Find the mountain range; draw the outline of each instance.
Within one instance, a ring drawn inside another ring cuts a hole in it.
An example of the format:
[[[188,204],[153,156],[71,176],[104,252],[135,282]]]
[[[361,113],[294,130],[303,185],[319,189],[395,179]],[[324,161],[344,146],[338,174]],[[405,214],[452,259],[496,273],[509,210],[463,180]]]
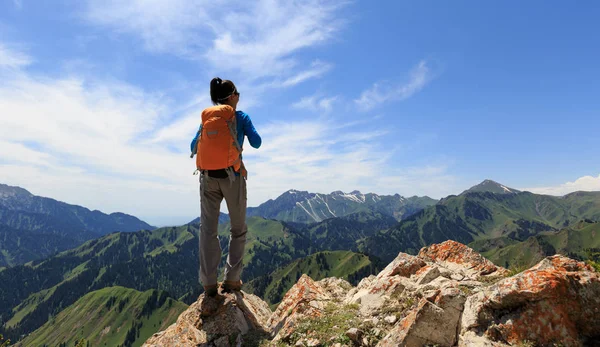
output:
[[[450,239],[466,244],[487,239],[487,243],[502,238],[514,241],[524,241],[530,237],[546,232],[552,233],[585,219],[596,221],[600,221],[600,192],[576,192],[560,197],[533,194],[529,192],[521,192],[508,188],[511,192],[506,192],[501,184],[496,186],[506,193],[497,193],[479,190],[465,192],[458,196],[450,196],[443,199],[437,204],[426,208],[402,221],[394,227],[361,241],[359,249],[366,253],[378,252],[384,262],[389,261],[400,251],[415,254],[421,247]]]
[[[579,192],[557,197],[521,192],[490,180],[486,181],[458,195],[452,195],[438,201],[426,197],[403,198],[399,195],[385,196],[357,192],[324,194],[290,191],[249,210],[248,231],[243,277],[246,291],[257,293],[274,306],[297,279],[298,274],[307,273],[316,279],[331,276],[343,277],[354,283],[366,276],[376,273],[401,251],[414,254],[422,247],[451,239],[467,244],[498,264],[509,267],[529,265],[548,255],[558,252],[580,259],[590,259],[600,254],[597,242],[600,222],[600,192]],[[116,232],[94,238],[55,255],[41,257],[23,265],[0,265],[0,333],[16,341],[25,336],[44,336],[54,328],[45,328],[46,334],[39,331],[53,317],[57,317],[90,293],[120,285],[142,293],[156,288],[174,301],[191,304],[202,291],[198,283],[198,240],[199,218],[183,226],[141,230],[136,232]],[[42,199],[12,186],[11,198],[1,197],[0,213],[6,216],[15,213],[32,218],[1,219],[14,221],[4,227],[7,233],[19,234],[19,242],[0,240],[0,245],[7,247],[3,254],[34,253],[33,249],[48,242],[40,235],[64,235],[109,232],[85,227],[91,221],[87,217],[77,223],[72,211],[83,214],[97,212],[52,200],[36,203],[47,208],[36,209],[27,199]],[[223,263],[227,258],[229,227],[227,215],[221,214],[219,232]],[[55,206],[55,213],[48,212],[49,206]],[[47,224],[37,224],[46,216]],[[26,202],[16,201],[22,196]],[[24,225],[31,229],[17,228]]]
[[[340,217],[359,212],[372,211],[382,213],[393,217],[399,221],[421,210],[425,207],[433,205],[438,201],[428,197],[419,197],[415,196],[407,198],[397,195],[379,195],[371,193],[363,194],[358,191],[347,193],[336,191],[329,194],[310,193],[306,191],[289,190],[274,200],[271,199],[257,207],[248,207],[247,216],[260,216],[264,218],[290,222],[309,223],[319,222],[331,218]]]
[[[52,199],[34,195],[22,188],[0,184],[0,268],[25,263],[32,260],[42,259],[52,254],[78,246],[84,242],[117,231],[125,231],[150,230],[155,228],[133,216],[122,213],[106,214],[96,210],[92,211],[81,206],[69,204]]]

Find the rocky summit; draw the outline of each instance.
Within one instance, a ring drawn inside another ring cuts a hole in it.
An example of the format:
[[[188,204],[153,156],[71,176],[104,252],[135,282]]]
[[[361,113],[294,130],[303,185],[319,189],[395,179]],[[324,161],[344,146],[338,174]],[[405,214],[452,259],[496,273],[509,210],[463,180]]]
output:
[[[436,346],[591,346],[600,345],[600,274],[587,264],[559,255],[548,257],[526,271],[515,274],[495,265],[465,245],[451,241],[422,248],[417,256],[401,253],[378,275],[365,278],[355,287],[342,279],[328,278],[317,282],[304,274],[287,293],[274,312],[258,297],[242,292],[222,295],[215,299],[202,296],[181,315],[175,324],[151,337],[144,346]]]

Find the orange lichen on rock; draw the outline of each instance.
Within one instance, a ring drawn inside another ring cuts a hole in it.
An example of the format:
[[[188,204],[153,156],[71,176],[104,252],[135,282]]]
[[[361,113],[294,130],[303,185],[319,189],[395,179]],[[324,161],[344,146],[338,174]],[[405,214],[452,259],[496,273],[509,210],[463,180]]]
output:
[[[436,263],[441,263],[446,262],[461,265],[472,271],[475,271],[477,275],[482,276],[488,275],[494,273],[499,275],[503,275],[509,273],[506,269],[497,266],[472,249],[456,241],[449,240],[439,244],[434,244],[430,246],[422,248],[417,257]]]
[[[585,264],[560,255],[556,255],[545,259],[532,268],[520,274],[505,279],[486,289],[479,304],[471,304],[472,312],[465,312],[464,317],[479,317],[477,325],[485,328],[485,335],[493,339],[517,343],[527,340],[543,345],[559,342],[565,345],[579,346],[583,344],[586,338],[591,338],[600,335],[600,275],[594,272]],[[473,326],[472,322],[466,325],[463,318],[463,326]]]
[[[269,328],[276,340],[284,338],[290,335],[294,330],[296,324],[300,319],[320,317],[323,313],[325,302],[329,301],[331,297],[324,289],[324,288],[308,276],[304,274],[292,288],[288,291],[279,305],[268,321]]]
[[[423,260],[418,257],[413,256],[405,253],[399,253],[397,257],[382,271],[378,274],[377,278],[392,277],[397,275],[404,277],[409,277],[417,272],[418,270],[427,265]]]

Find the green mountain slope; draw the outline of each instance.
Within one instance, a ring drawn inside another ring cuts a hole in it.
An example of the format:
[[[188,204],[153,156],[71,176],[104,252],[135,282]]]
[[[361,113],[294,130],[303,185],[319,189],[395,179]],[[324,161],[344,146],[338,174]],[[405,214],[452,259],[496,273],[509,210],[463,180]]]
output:
[[[360,279],[369,275],[377,273],[381,269],[379,265],[367,256],[349,251],[322,251],[294,261],[287,265],[267,275],[255,279],[244,285],[244,290],[256,294],[272,305],[280,302],[284,294],[295,284],[302,274],[306,274],[315,280],[318,280],[329,277],[336,277],[345,279],[356,285]]]
[[[242,275],[243,281],[248,281],[256,277],[269,273],[278,267],[288,263],[293,260],[308,255],[311,250],[311,245],[309,237],[298,231],[294,226],[275,220],[269,220],[258,217],[251,217],[247,219],[248,230],[244,260],[244,269]],[[219,237],[221,242],[222,254],[222,263],[220,269],[222,269],[227,257],[230,225],[229,223],[219,225]]]
[[[142,291],[154,288],[167,291],[174,296],[188,303],[194,301],[201,290],[198,281],[198,225],[190,224],[176,228],[162,228],[151,231],[143,231],[131,233],[115,233],[86,243],[72,250],[66,251],[48,259],[6,269],[0,272],[0,321],[4,335],[16,341],[19,336],[29,333],[43,325],[49,317],[55,315],[89,292],[110,286],[123,286]],[[269,273],[278,267],[306,254],[308,247],[306,238],[285,228],[281,222],[269,221],[257,217],[249,219],[248,249],[243,277],[244,281]],[[227,233],[223,227],[220,239],[223,250],[223,259],[227,259]]]
[[[0,253],[4,253],[6,257],[0,257],[0,265],[7,266],[13,266],[25,263],[29,261],[46,258],[51,255],[77,246],[87,241],[102,236],[95,232],[79,229],[77,225],[69,224],[69,222],[56,217],[33,212],[7,210],[0,207]]]
[[[577,223],[571,227],[565,228],[558,232],[554,233],[544,233],[531,237],[524,241],[508,244],[502,247],[486,247],[487,242],[483,242],[472,244],[475,250],[481,250],[483,255],[495,263],[499,265],[507,267],[514,266],[522,266],[529,267],[535,264],[545,257],[556,254],[563,254],[576,259],[587,259],[589,250],[600,249],[600,222],[594,222],[588,220]]]
[[[0,225],[0,267],[9,267],[46,257],[79,245],[85,240],[79,238],[75,239],[69,236],[65,236],[49,232],[38,232],[27,230],[18,230],[4,225]]]
[[[527,192],[503,194],[483,191],[479,192],[467,192],[457,196],[449,196],[438,203],[402,221],[395,227],[387,231],[380,232],[359,242],[359,250],[369,254],[376,254],[386,261],[391,261],[399,251],[415,253],[423,246],[451,239],[464,243],[468,243],[479,240],[505,238],[517,241],[523,241],[530,237],[545,232],[555,231],[584,219],[600,220],[600,192],[579,192],[560,197],[538,195]]]
[[[164,228],[153,231],[144,231],[132,233],[115,233],[102,238],[90,241],[75,249],[61,253],[48,259],[6,269],[0,272],[0,322],[7,336],[15,342],[20,335],[29,333],[38,328],[46,322],[49,316],[54,316],[89,292],[111,286],[122,286],[144,291],[150,289],[165,290],[176,297],[198,292],[198,240],[195,235],[197,231],[191,225],[177,228]]]
[[[338,218],[331,218],[321,222],[307,225],[290,223],[256,217],[250,217],[247,221],[249,232],[248,232],[244,262],[243,280],[248,281],[252,279],[269,273],[279,267],[283,266],[296,259],[324,250],[357,250],[356,241],[398,224],[394,218],[381,213],[369,212],[356,213]],[[223,252],[223,265],[226,260],[226,254],[228,250],[229,222],[221,225],[219,233]]]
[[[379,231],[384,231],[398,224],[397,220],[389,215],[377,212],[364,211],[355,213],[339,218],[331,218],[318,223],[314,223],[302,228],[300,232],[309,237],[311,244],[315,244],[314,249],[321,250],[357,250],[357,241],[373,235]]]
[[[180,313],[188,306],[172,298],[164,291],[150,290],[142,292],[122,287],[108,287],[87,294],[49,320],[46,324],[36,330],[14,346],[54,346],[64,343],[71,345],[83,338],[92,346],[141,346],[152,334],[164,329],[175,322]]]
[[[54,316],[89,292],[112,286],[121,286],[143,291],[151,289],[164,290],[184,302],[189,303],[195,300],[201,291],[198,281],[198,224],[193,223],[184,226],[129,233],[114,233],[86,243],[74,249],[63,252],[45,260],[34,261],[24,265],[3,269],[0,273],[0,332],[15,341],[23,334],[30,333],[44,324],[50,316]],[[293,224],[251,216],[247,221],[249,227],[242,279],[246,282],[270,273],[294,260],[335,245],[335,241],[341,233],[328,226],[329,237],[313,237],[304,229],[299,229]],[[348,219],[371,230],[367,231],[355,230],[357,235],[371,235],[385,224],[372,215],[359,214]],[[228,224],[220,225],[219,238],[223,253],[222,262],[226,260],[228,249]]]

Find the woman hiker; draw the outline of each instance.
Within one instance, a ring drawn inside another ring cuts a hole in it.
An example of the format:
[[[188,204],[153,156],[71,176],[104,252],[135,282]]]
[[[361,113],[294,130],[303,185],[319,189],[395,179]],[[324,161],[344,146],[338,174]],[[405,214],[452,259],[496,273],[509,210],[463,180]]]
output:
[[[247,231],[246,220],[247,195],[246,184],[247,174],[242,159],[242,152],[244,137],[248,138],[250,145],[255,148],[260,148],[262,139],[254,127],[249,116],[242,111],[236,110],[240,95],[232,81],[217,78],[212,79],[210,83],[210,94],[213,105],[202,112],[202,123],[197,140],[197,167],[200,172],[201,221],[199,242],[200,280],[207,296],[214,297],[218,292],[217,271],[221,258],[221,249],[218,237],[218,224],[221,202],[225,198],[231,224],[228,256],[224,271],[224,280],[221,289],[226,292],[241,289],[241,274]]]

